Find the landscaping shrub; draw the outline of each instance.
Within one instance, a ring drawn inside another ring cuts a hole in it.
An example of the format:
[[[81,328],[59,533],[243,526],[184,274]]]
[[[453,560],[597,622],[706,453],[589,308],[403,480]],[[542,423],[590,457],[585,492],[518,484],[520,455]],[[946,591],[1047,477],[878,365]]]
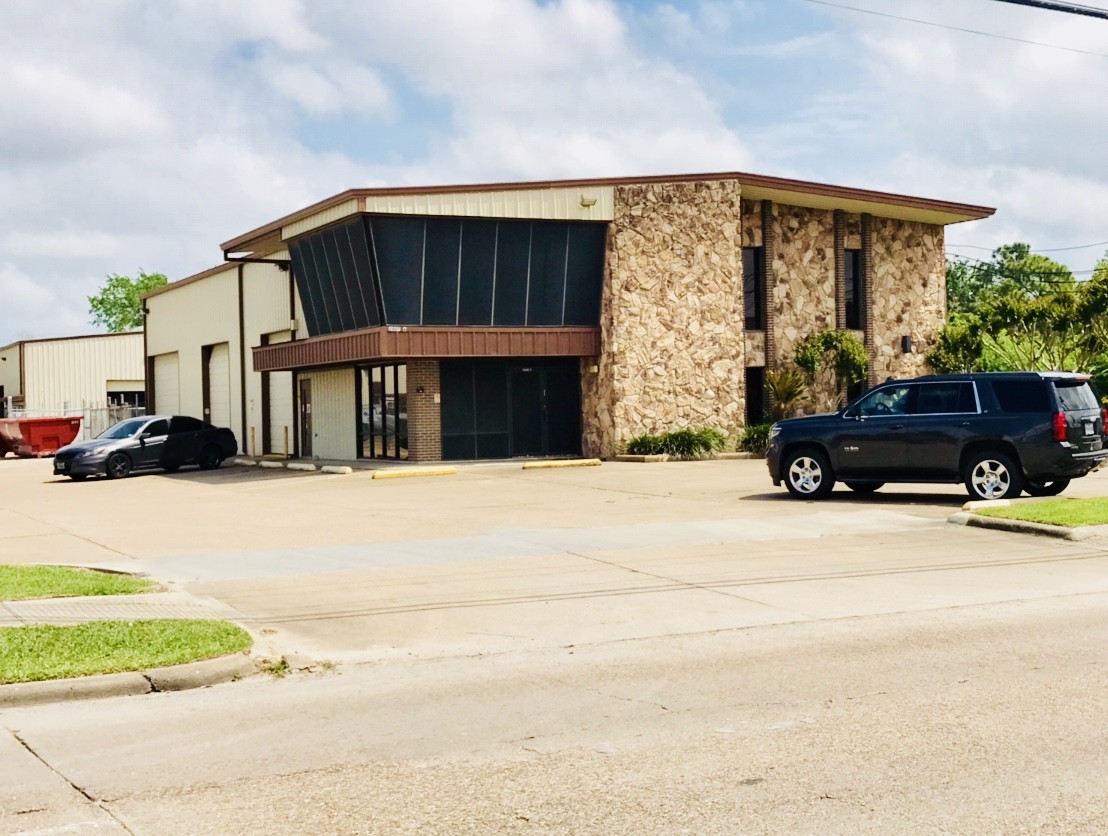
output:
[[[646,434],[633,438],[627,445],[627,453],[633,455],[647,455],[666,454],[677,459],[692,459],[703,458],[723,449],[726,443],[726,435],[720,430],[713,428],[693,429],[689,428],[667,432],[657,435]]]
[[[741,433],[739,444],[740,449],[764,457],[769,445],[769,432],[772,424],[766,423],[747,426]]]
[[[627,443],[626,452],[631,455],[655,455],[663,453],[661,436],[649,434],[645,434],[634,437]]]

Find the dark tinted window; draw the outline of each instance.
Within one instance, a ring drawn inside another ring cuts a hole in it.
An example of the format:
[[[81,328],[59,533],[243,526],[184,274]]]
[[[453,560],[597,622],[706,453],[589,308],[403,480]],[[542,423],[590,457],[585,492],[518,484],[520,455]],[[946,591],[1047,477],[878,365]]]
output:
[[[1087,381],[1054,381],[1055,390],[1062,407],[1065,411],[1098,409],[1099,405],[1092,389]]]
[[[146,434],[152,436],[160,436],[168,434],[168,423],[165,419],[160,419],[149,424],[143,431]]]
[[[742,250],[743,264],[744,320],[746,330],[759,330],[764,328],[764,278],[762,268],[763,255],[761,247],[747,247]]]
[[[1050,411],[1050,404],[1043,380],[1029,379],[1027,380],[993,380],[992,385],[993,391],[1001,410],[1010,413],[1041,413]]]
[[[916,405],[915,414],[938,414],[975,413],[977,409],[972,383],[967,382],[922,383],[919,387],[917,407]]]
[[[845,328],[858,330],[863,328],[861,279],[862,275],[861,250],[846,250],[844,254],[845,270],[845,299],[846,317]]]
[[[197,431],[203,429],[208,425],[198,419],[186,416],[177,416],[172,419],[172,425],[171,432],[174,434]]]
[[[460,267],[461,222],[455,219],[428,219],[426,223],[426,247],[424,257],[423,303],[421,323],[425,325],[456,325],[458,305],[458,279]]]
[[[910,388],[906,385],[896,385],[883,387],[875,390],[858,402],[857,407],[858,414],[865,417],[877,417],[889,415],[903,415],[907,409]]]

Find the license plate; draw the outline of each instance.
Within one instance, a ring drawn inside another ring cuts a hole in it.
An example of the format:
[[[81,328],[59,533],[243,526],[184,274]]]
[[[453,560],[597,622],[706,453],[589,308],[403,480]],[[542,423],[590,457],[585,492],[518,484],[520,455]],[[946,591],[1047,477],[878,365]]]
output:
[[[1095,422],[1084,422],[1084,436],[1093,436],[1095,433]]]

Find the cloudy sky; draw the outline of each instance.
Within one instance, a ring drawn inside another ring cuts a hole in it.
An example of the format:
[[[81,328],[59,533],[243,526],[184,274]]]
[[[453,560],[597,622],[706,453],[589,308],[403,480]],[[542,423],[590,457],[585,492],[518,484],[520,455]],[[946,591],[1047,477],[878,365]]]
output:
[[[948,252],[983,258],[997,244],[1023,239],[1086,276],[1108,245],[1108,22],[986,0],[722,0],[688,3],[641,0],[247,0],[2,0],[0,12],[0,342],[91,332],[87,301],[109,273],[163,272],[176,280],[220,262],[218,243],[346,188],[738,170],[996,206],[995,218],[949,230]]]

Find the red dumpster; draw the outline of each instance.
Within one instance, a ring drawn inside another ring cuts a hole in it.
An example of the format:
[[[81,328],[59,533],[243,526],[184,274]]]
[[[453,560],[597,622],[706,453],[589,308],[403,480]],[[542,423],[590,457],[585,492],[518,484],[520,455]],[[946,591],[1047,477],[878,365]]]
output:
[[[51,417],[29,418],[0,418],[0,439],[4,439],[3,444],[19,457],[45,457],[52,456],[62,447],[72,442],[80,431],[81,417]]]

